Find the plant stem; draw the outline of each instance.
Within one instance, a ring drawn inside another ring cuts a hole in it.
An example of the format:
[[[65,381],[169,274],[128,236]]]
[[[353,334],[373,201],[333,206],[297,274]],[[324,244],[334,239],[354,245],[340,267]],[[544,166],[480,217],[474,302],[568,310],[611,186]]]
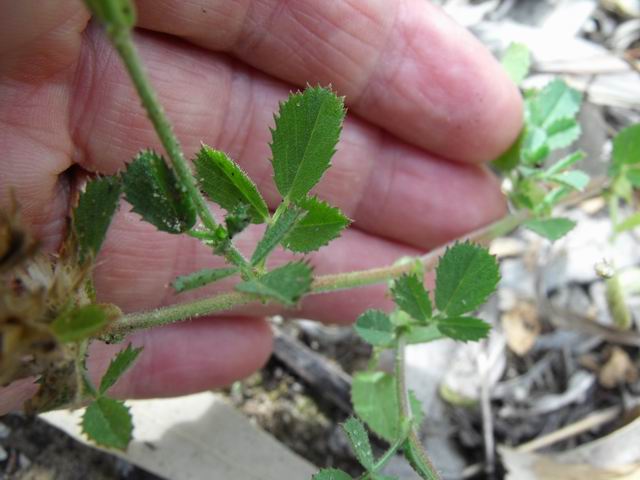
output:
[[[405,363],[405,356],[406,340],[403,334],[400,334],[396,342],[395,369],[396,391],[400,422],[406,419],[412,420],[414,416],[411,407],[409,397],[409,392],[406,386]],[[425,480],[440,480],[440,477],[424,449],[419,439],[414,425],[412,423],[405,444],[405,454],[416,472]]]
[[[83,340],[77,343],[77,349],[74,361],[74,365],[76,373],[76,377],[77,387],[74,405],[78,406],[82,405],[83,400],[87,394],[92,397],[96,397],[96,391],[90,378],[86,366],[86,357],[89,344],[89,340]]]
[[[208,298],[176,304],[151,311],[128,314],[114,322],[111,326],[105,338],[116,338],[134,331],[155,326],[165,325],[205,315],[225,311],[260,300],[259,296],[237,292],[226,292]],[[345,273],[319,276],[314,279],[309,295],[355,288],[374,284],[390,280],[410,271],[413,267],[413,263],[408,263],[401,265],[395,265]],[[496,222],[467,235],[463,238],[478,243],[486,244],[492,239],[505,234],[512,230],[529,218],[528,212],[519,212],[507,216]],[[443,254],[447,247],[456,242],[451,242],[422,256],[417,259],[424,264],[426,272],[435,267],[438,258]]]
[[[114,339],[134,331],[178,322],[212,313],[231,310],[235,307],[245,305],[259,300],[259,296],[238,292],[228,292],[211,297],[161,308],[152,311],[135,313],[126,315],[115,322],[111,326],[103,338]]]
[[[196,185],[194,178],[177,139],[148,78],[142,66],[141,60],[136,49],[129,29],[107,29],[110,39],[122,60],[157,134],[170,160],[184,193],[191,199],[203,224],[209,231],[215,232],[217,225],[204,197]],[[248,262],[236,248],[230,245],[224,257],[231,263],[244,269],[250,269]]]
[[[401,437],[397,440],[391,446],[373,465],[372,472],[377,473],[393,456],[407,439],[406,435],[401,435]],[[371,472],[364,472],[357,480],[366,480],[371,478]]]

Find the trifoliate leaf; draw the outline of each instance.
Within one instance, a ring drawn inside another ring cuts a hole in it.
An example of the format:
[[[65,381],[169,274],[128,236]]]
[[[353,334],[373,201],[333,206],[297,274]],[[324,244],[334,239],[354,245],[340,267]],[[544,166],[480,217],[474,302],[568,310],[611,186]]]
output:
[[[369,440],[368,434],[362,422],[358,419],[354,417],[350,417],[342,426],[347,435],[353,451],[361,465],[368,471],[372,471],[374,467],[375,461]]]
[[[111,361],[101,380],[99,391],[101,395],[105,394],[122,376],[133,364],[143,349],[141,348],[132,348],[130,343],[126,348],[120,351]]]
[[[224,153],[203,144],[194,162],[196,169],[196,175],[200,186],[208,198],[230,212],[242,205],[248,205],[252,223],[263,223],[269,220],[269,210],[263,198],[259,192],[255,184],[239,166]]]
[[[279,113],[275,118],[275,127],[272,131],[272,161],[276,186],[283,197],[295,202],[301,200],[320,179],[329,166],[337,143],[345,113],[343,100],[327,89],[319,87],[307,87],[304,92],[291,94],[287,100],[280,105]]]
[[[388,315],[382,311],[376,310],[368,310],[359,316],[355,325],[355,330],[364,340],[372,345],[382,347],[388,347],[392,345],[394,338],[394,328]]]
[[[640,123],[625,128],[616,135],[613,140],[612,165],[612,171],[614,174],[619,172],[624,165],[631,165],[640,163]]]
[[[531,61],[529,49],[524,44],[518,43],[511,43],[503,56],[501,63],[503,67],[511,79],[518,85],[525,79],[529,72]]]
[[[100,332],[108,324],[108,316],[104,309],[97,305],[91,304],[71,310],[62,314],[51,323],[51,328],[57,337],[63,342],[76,342],[90,337]]]
[[[78,241],[80,261],[84,262],[87,257],[95,257],[100,249],[104,240],[113,216],[117,209],[122,187],[120,179],[114,176],[108,176],[94,179],[88,182],[84,191],[80,194],[78,204],[73,213],[73,227]]]
[[[100,397],[88,405],[82,419],[82,429],[85,434],[98,445],[121,450],[125,450],[128,446],[132,437],[133,427],[131,415],[128,409],[123,402],[107,397]]]
[[[399,434],[398,403],[397,405],[395,377],[383,372],[358,372],[353,376],[351,393],[355,412],[375,433],[389,442],[393,442]]]
[[[151,151],[143,151],[129,164],[123,176],[126,199],[133,207],[133,211],[141,215],[144,220],[156,226],[159,230],[174,234],[181,233],[191,228],[196,223],[196,211],[194,205],[181,186],[175,174],[166,163],[162,157]]]
[[[526,221],[523,225],[528,229],[552,241],[557,240],[565,235],[574,228],[575,222],[566,218],[552,218],[550,219],[534,219]]]
[[[173,288],[179,293],[204,286],[230,276],[238,272],[238,269],[234,267],[225,268],[203,269],[187,275],[177,277],[172,283]]]
[[[283,243],[284,247],[292,251],[306,253],[317,250],[339,236],[342,230],[347,227],[350,221],[338,208],[333,207],[327,203],[319,200],[315,197],[301,199],[297,205],[306,211],[304,217],[299,221],[291,232],[286,237]]]
[[[406,275],[406,274],[395,280],[391,291],[394,301],[399,308],[409,314],[416,320],[424,324],[428,323],[432,315],[432,305],[428,294],[423,285],[422,281],[415,275]]]
[[[459,317],[450,317],[443,319],[438,322],[438,329],[446,336],[456,340],[465,341],[476,341],[486,337],[490,330],[491,326],[479,318],[461,316]]]
[[[615,233],[619,233],[639,227],[640,227],[640,211],[628,217],[619,224],[615,226]]]
[[[440,260],[436,270],[436,278],[435,301],[439,310],[451,317],[472,311],[479,307],[495,289],[500,277],[498,265],[495,258],[489,254],[488,250],[477,245],[466,242],[456,244],[448,249]]]
[[[333,469],[322,469],[317,473],[313,475],[312,480],[353,480],[351,476],[341,470],[331,468]]]
[[[273,224],[268,227],[263,237],[257,244],[252,256],[251,261],[252,265],[257,265],[268,257],[268,256],[278,245],[282,243],[284,238],[293,230],[297,222],[303,213],[301,209],[291,204],[276,220]]]
[[[236,289],[242,292],[259,295],[267,298],[272,299],[289,306],[295,305],[301,297],[301,296],[310,291],[312,276],[312,269],[306,263],[298,262],[293,262],[273,270],[262,276],[256,279],[245,281],[237,285]]]
[[[580,191],[584,190],[589,183],[590,179],[589,175],[582,171],[578,170],[572,170],[553,175],[549,177],[549,180],[553,181],[571,188],[575,190]]]
[[[530,119],[533,124],[548,130],[555,124],[566,119],[574,119],[579,111],[582,99],[581,93],[570,87],[563,80],[557,79],[548,84],[536,95],[531,100],[529,107]],[[550,133],[554,132],[552,128]]]

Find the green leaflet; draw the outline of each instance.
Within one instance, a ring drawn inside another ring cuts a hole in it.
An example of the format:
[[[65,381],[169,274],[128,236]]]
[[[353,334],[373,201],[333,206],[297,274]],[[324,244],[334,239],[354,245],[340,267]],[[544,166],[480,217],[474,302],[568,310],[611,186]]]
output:
[[[631,185],[635,188],[639,188],[640,190],[640,168],[631,169],[631,168],[627,170],[626,174],[626,178]]]
[[[613,140],[613,145],[611,173],[616,174],[621,171],[622,167],[626,165],[631,165],[640,163],[640,123],[629,126],[617,134]]]
[[[224,153],[203,144],[194,162],[198,181],[201,188],[211,200],[230,212],[242,205],[248,205],[252,223],[263,223],[269,220],[269,210],[263,198],[259,192],[255,184],[239,166]]]
[[[482,304],[495,289],[500,278],[498,265],[494,257],[484,248],[467,242],[457,244],[447,249],[436,269],[435,303],[440,311],[450,317],[455,317],[474,310]]]
[[[133,211],[141,215],[143,219],[152,224],[162,231],[175,234],[184,232],[192,227],[196,221],[196,210],[191,200],[183,190],[178,180],[163,158],[152,151],[147,150],[139,153],[127,167],[126,171],[122,174],[126,199],[133,206]]]
[[[352,383],[352,402],[356,413],[375,433],[392,444],[401,435],[398,414],[398,407],[396,393],[396,378],[384,372],[355,372]],[[415,425],[420,425],[425,416],[420,403],[410,390],[409,399]]]
[[[462,316],[442,319],[438,323],[438,328],[442,334],[453,339],[466,342],[467,341],[476,341],[486,337],[490,330],[491,326],[479,318]]]
[[[92,304],[77,308],[62,314],[52,322],[51,328],[57,337],[63,342],[76,342],[90,337],[100,332],[106,325],[108,321],[107,315],[103,308],[97,305]]]
[[[95,257],[100,249],[105,238],[108,228],[117,209],[122,187],[120,179],[114,176],[107,176],[94,179],[88,182],[84,191],[80,195],[78,204],[73,213],[73,227],[78,241],[80,261],[84,262],[88,257]]]
[[[186,275],[177,277],[172,283],[173,288],[179,293],[204,286],[230,276],[238,272],[238,268],[234,267],[227,268],[205,269]]]
[[[387,314],[378,310],[368,310],[360,315],[357,320],[355,326],[355,330],[364,340],[372,345],[382,347],[391,347],[395,336],[393,324]]]
[[[338,208],[333,207],[327,203],[319,200],[315,197],[301,199],[297,204],[298,206],[306,211],[306,213],[289,234],[284,238],[283,246],[292,251],[306,253],[317,250],[339,236],[343,229],[349,225],[350,221]]]
[[[535,126],[530,126],[526,131],[522,146],[522,151],[521,155],[522,159],[526,164],[533,165],[540,163],[549,155],[550,151],[547,134],[542,128]]]
[[[523,226],[532,231],[552,241],[557,240],[565,235],[575,227],[575,222],[569,219],[563,218],[552,218],[548,219],[534,219],[526,221]]]
[[[432,316],[432,306],[428,294],[423,285],[422,281],[415,275],[406,275],[406,274],[395,280],[391,291],[394,301],[399,308],[409,314],[416,320],[424,324],[428,323]]]
[[[571,88],[562,80],[556,79],[545,86],[538,94],[534,96],[529,105],[529,111],[531,123],[544,128],[548,133],[552,134],[558,130],[561,123],[568,119],[574,119],[579,111],[582,99],[582,95],[577,91]]]
[[[501,172],[509,172],[518,166],[520,162],[526,133],[526,129],[523,129],[518,137],[510,147],[500,156],[492,162],[492,165]]]
[[[389,442],[393,442],[397,438],[399,425],[398,410],[395,388],[395,378],[383,372],[356,372],[353,377],[351,394],[355,412],[377,434]]]
[[[268,227],[264,235],[257,245],[253,253],[251,260],[252,265],[257,265],[267,258],[269,254],[273,251],[294,228],[298,220],[302,214],[302,210],[295,206],[291,205],[275,220],[277,221]]]
[[[314,475],[313,474],[312,480],[353,480],[351,476],[341,470],[331,468],[333,469],[323,469]]]
[[[352,449],[361,465],[368,471],[372,471],[374,467],[375,461],[366,429],[361,421],[354,417],[350,417],[342,426],[349,439]]]
[[[517,43],[510,44],[501,61],[503,67],[511,79],[518,85],[525,79],[529,72],[531,61],[529,49],[523,44]]]
[[[584,159],[586,155],[583,151],[578,151],[564,157],[556,162],[543,173],[543,175],[548,176],[553,176],[559,174],[572,166],[576,163]]]
[[[615,226],[615,233],[619,233],[636,228],[640,226],[640,212],[636,212],[625,219],[622,222]]]
[[[292,262],[271,271],[259,278],[242,282],[236,286],[237,291],[254,294],[270,299],[275,300],[287,306],[292,306],[296,304],[302,295],[310,291],[312,278],[312,269],[306,263],[300,262]]]
[[[412,325],[405,336],[407,344],[425,343],[444,338],[445,335],[441,332],[436,324],[432,322],[432,324],[425,326]]]
[[[275,127],[272,131],[272,161],[276,186],[283,197],[295,203],[302,199],[320,179],[329,165],[337,144],[345,113],[343,100],[327,89],[319,87],[308,87],[301,93],[291,94],[287,100],[280,105],[279,113],[275,117]]]
[[[143,349],[141,348],[132,348],[130,343],[126,348],[120,351],[111,361],[101,380],[99,391],[99,395],[104,395],[121,377],[133,364]]]
[[[561,118],[556,121],[547,128],[547,143],[550,150],[554,150],[570,146],[573,142],[577,140],[581,133],[581,127],[575,118]]]
[[[494,163],[500,170],[507,171],[512,169],[521,162],[530,165],[537,165],[547,158],[551,151],[568,146],[576,140],[580,134],[580,127],[576,119],[582,100],[582,95],[561,80],[554,80],[539,91],[530,92],[525,102],[525,126],[518,142],[514,145]]]
[[[550,180],[568,187],[575,190],[579,191],[583,191],[589,183],[590,177],[585,173],[579,170],[573,170],[571,171],[564,172],[550,176],[549,179]]]
[[[123,402],[106,397],[101,397],[90,403],[86,409],[82,419],[82,429],[85,434],[97,444],[102,446],[121,450],[125,450],[129,444],[132,438],[133,426],[130,412]]]

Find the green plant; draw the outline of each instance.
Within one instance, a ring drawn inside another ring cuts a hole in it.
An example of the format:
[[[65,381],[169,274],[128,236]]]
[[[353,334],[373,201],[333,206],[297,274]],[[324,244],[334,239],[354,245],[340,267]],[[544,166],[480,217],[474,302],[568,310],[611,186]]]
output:
[[[549,166],[544,164],[553,151],[570,145],[581,132],[576,119],[582,97],[559,79],[539,91],[526,91],[525,128],[515,144],[493,164],[506,175],[514,213],[460,241],[414,259],[371,270],[314,277],[311,265],[303,258],[268,270],[266,261],[277,246],[302,255],[322,247],[340,235],[350,222],[338,209],[308,194],[330,166],[345,114],[343,100],[324,87],[311,87],[292,95],[280,105],[271,145],[274,179],[282,201],[272,214],[254,183],[227,154],[204,145],[193,161],[195,173],[188,164],[143,70],[130,35],[136,18],[130,0],[85,0],[102,24],[124,63],[169,159],[149,150],[141,151],[120,174],[90,179],[73,212],[71,233],[54,265],[37,255],[33,241],[20,229],[15,211],[3,219],[8,254],[2,251],[2,311],[23,323],[3,322],[2,378],[5,382],[27,375],[40,375],[42,388],[28,406],[35,412],[66,404],[88,404],[81,424],[86,435],[102,446],[125,449],[131,439],[134,424],[124,403],[107,396],[110,389],[142,352],[129,346],[116,355],[97,387],[90,381],[85,363],[88,344],[97,338],[116,343],[133,331],[175,322],[257,301],[296,305],[303,296],[392,280],[391,294],[397,307],[392,313],[370,310],[358,317],[355,331],[377,349],[395,349],[395,375],[372,371],[356,374],[353,386],[355,417],[348,419],[343,426],[365,471],[361,478],[382,479],[381,467],[400,450],[423,479],[438,479],[438,474],[420,445],[417,432],[423,416],[418,400],[407,390],[404,377],[404,347],[447,337],[462,341],[477,341],[488,335],[489,325],[471,315],[495,289],[499,279],[497,262],[480,244],[522,225],[554,241],[574,227],[570,219],[553,217],[554,207],[588,185],[589,176],[572,168],[584,155],[576,152]],[[143,219],[167,234],[194,236],[229,264],[223,268],[202,270],[174,279],[173,286],[179,293],[234,276],[240,277],[233,291],[152,311],[123,315],[116,306],[96,303],[90,272],[122,195]],[[634,127],[617,140],[614,159],[612,195],[630,201],[618,184],[637,186],[638,130]],[[239,253],[233,238],[251,224],[266,224],[265,232],[249,259]],[[525,48],[513,46],[504,63],[517,82],[526,76],[529,62]],[[391,446],[380,458],[374,458],[363,421]],[[423,286],[424,273],[437,265],[433,297]],[[314,477],[321,480],[351,478],[339,470],[323,470]],[[47,289],[30,288],[36,266],[47,280]],[[226,210],[223,220],[216,219],[207,205],[208,199]],[[48,344],[47,350],[33,350],[33,337]],[[26,351],[32,356],[27,364],[16,361]],[[27,289],[18,291],[11,285],[17,279]]]

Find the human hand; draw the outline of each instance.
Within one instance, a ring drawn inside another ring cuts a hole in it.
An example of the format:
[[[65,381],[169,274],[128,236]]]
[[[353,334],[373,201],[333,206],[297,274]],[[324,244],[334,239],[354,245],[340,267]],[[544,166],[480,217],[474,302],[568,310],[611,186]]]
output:
[[[330,246],[311,256],[316,273],[333,273],[390,264],[401,256],[418,254],[503,215],[505,205],[495,179],[482,164],[508,147],[520,130],[522,113],[519,92],[480,44],[425,0],[354,0],[317,3],[311,0],[258,2],[139,0],[137,45],[153,83],[188,157],[197,152],[201,140],[229,153],[256,180],[268,203],[275,206],[279,197],[270,176],[268,141],[273,112],[289,91],[312,83],[329,84],[346,98],[349,113],[333,165],[315,192],[354,219],[353,227]],[[162,149],[119,61],[99,28],[91,23],[81,1],[0,0],[0,146],[0,202],[6,208],[12,187],[22,207],[22,215],[48,250],[55,250],[62,239],[77,167],[96,173],[114,174],[141,148]],[[132,343],[146,347],[137,364],[116,388],[119,395],[130,397],[177,395],[228,384],[260,367],[270,354],[271,338],[263,306],[135,334]],[[125,311],[148,309],[190,298],[173,294],[169,284],[176,275],[219,264],[196,240],[159,233],[123,206],[113,223],[96,267],[95,280],[100,300],[115,303]],[[306,298],[295,316],[348,323],[367,308],[386,306],[383,286]],[[28,381],[0,394],[0,412],[12,409],[35,388]],[[93,373],[102,370],[115,349],[96,343],[89,364]],[[259,232],[250,229],[239,240],[240,249],[249,251]],[[223,284],[192,295],[209,294],[230,284]]]

